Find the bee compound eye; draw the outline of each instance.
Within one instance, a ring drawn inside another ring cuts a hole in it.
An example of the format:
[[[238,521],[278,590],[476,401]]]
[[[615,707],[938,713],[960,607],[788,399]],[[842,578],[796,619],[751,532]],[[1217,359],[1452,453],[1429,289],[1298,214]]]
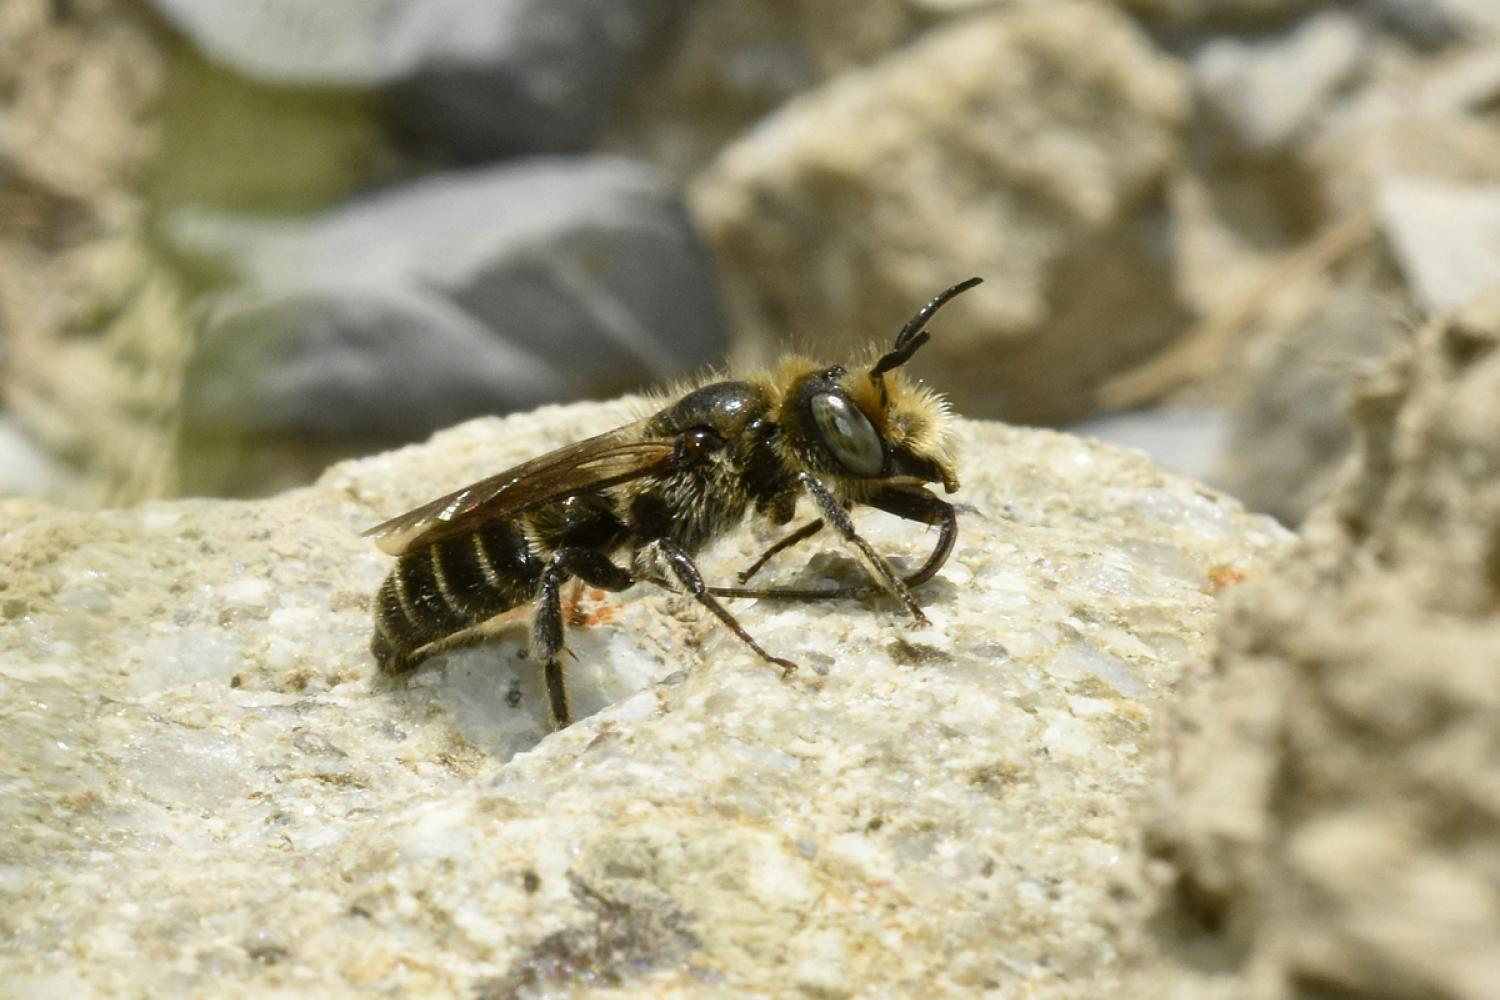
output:
[[[879,435],[864,414],[846,397],[833,393],[823,393],[812,397],[810,407],[813,420],[824,443],[843,466],[857,476],[876,477],[884,466],[885,450]]]

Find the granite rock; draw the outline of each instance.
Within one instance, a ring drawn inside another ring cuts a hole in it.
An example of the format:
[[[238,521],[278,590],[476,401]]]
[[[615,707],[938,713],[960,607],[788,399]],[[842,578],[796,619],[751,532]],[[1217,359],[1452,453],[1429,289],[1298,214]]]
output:
[[[940,335],[917,364],[951,392],[965,412],[1033,420],[1067,420],[1092,411],[1092,387],[1107,374],[1144,356],[1180,332],[1184,322],[1167,269],[1161,190],[1188,104],[1182,74],[1123,15],[1095,4],[1068,3],[1013,7],[968,17],[928,31],[912,44],[791,101],[722,153],[695,181],[689,202],[715,252],[736,334],[768,352],[792,339],[847,350],[846,338],[890,329],[940,288],[975,273],[987,280],[942,316]]]
[[[184,489],[190,492],[263,494],[316,473],[332,459],[416,439],[454,422],[485,413],[518,411],[558,399],[611,395],[720,361],[727,349],[710,262],[669,186],[652,169],[619,159],[536,159],[478,171],[431,176],[357,201],[307,221],[274,223],[243,218],[179,215],[170,230],[182,256],[221,260],[233,278],[211,306],[201,341],[184,378]]]
[[[316,485],[262,501],[181,501],[99,513],[68,512],[17,500],[0,508],[0,712],[0,980],[19,994],[451,994],[530,997],[604,988],[616,995],[693,996],[1022,993],[1042,997],[1110,994],[1119,974],[1111,896],[1139,862],[1135,828],[1140,797],[1166,765],[1152,730],[1183,679],[1202,670],[1222,588],[1262,570],[1288,537],[1273,524],[1133,453],[1055,433],[961,421],[960,539],[947,567],[920,593],[933,625],[914,632],[885,601],[741,605],[744,626],[801,668],[785,682],[682,598],[641,588],[613,597],[581,594],[569,668],[581,721],[544,739],[539,685],[520,638],[440,657],[400,684],[376,684],[367,648],[371,594],[390,565],[356,530],[439,492],[623,418],[630,404],[587,404],[462,425],[422,445],[332,468]],[[811,549],[805,560],[782,556],[772,578],[822,585],[859,576],[847,556]],[[859,525],[877,546],[907,566],[924,557],[931,535],[861,512]],[[747,529],[704,555],[705,571],[722,579],[768,541]]]

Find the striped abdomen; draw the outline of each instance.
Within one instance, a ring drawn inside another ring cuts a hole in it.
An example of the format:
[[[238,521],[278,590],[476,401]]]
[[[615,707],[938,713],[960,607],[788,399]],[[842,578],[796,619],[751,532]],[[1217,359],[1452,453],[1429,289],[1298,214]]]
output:
[[[489,523],[473,533],[445,538],[403,554],[377,594],[372,652],[383,671],[398,672],[416,665],[414,653],[422,647],[450,637],[531,599],[535,595],[543,564],[533,556],[523,531],[512,522],[502,520]]]

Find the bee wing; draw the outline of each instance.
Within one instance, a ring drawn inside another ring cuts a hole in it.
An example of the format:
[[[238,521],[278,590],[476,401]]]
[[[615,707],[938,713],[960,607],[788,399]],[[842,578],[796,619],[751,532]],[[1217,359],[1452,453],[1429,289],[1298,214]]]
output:
[[[632,424],[561,448],[439,498],[364,531],[363,536],[374,537],[379,549],[397,557],[415,546],[469,530],[486,521],[515,516],[524,511],[574,494],[598,490],[671,469],[679,453],[677,438],[640,438],[640,424]]]

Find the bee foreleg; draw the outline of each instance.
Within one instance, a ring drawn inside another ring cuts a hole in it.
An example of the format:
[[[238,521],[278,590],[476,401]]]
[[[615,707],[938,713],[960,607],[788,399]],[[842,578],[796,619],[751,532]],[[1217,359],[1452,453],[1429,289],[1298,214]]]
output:
[[[563,648],[563,617],[560,587],[565,580],[575,577],[590,585],[612,591],[624,590],[635,583],[635,577],[598,550],[580,547],[565,547],[554,552],[542,572],[532,624],[531,643],[533,654],[542,664],[553,728],[560,729],[572,724],[572,717],[567,689],[559,656]]]
[[[907,587],[916,587],[931,579],[944,564],[952,550],[957,534],[956,508],[921,487],[897,487],[893,486],[868,497],[865,504],[904,519],[939,527],[938,540],[924,564],[913,574],[903,579]]]
[[[740,583],[748,582],[769,560],[782,551],[813,536],[824,527],[824,520],[816,519],[799,528],[789,535],[776,542],[768,549],[748,568],[737,575]]]
[[[817,505],[821,514],[838,532],[843,540],[857,550],[872,573],[886,590],[899,599],[919,626],[929,621],[906,584],[890,565],[866,540],[859,536],[848,512],[836,497],[814,475],[804,472],[797,476],[801,484]]]
[[[763,659],[779,667],[785,676],[796,670],[796,664],[791,661],[771,655],[750,635],[738,621],[709,591],[699,570],[689,554],[672,541],[663,538],[654,540],[642,549],[638,555],[638,575],[643,579],[656,580],[650,570],[656,565],[665,567],[691,596],[711,612],[733,633]]]

